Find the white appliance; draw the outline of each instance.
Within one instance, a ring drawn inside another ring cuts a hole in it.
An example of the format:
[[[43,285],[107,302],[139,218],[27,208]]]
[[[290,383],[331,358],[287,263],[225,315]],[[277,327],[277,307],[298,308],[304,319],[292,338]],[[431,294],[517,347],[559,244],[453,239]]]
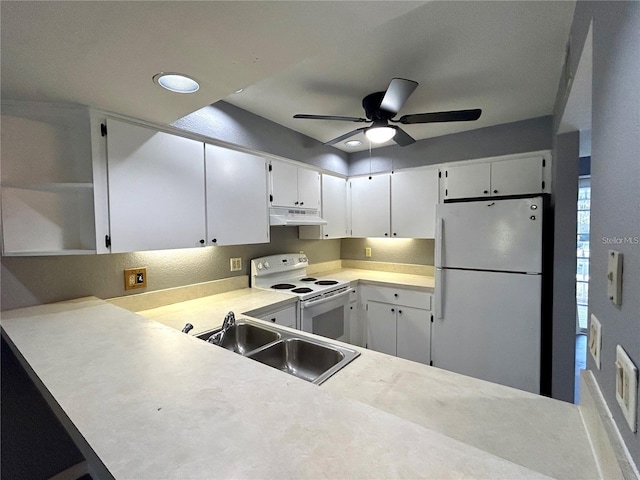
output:
[[[303,254],[282,254],[256,258],[251,261],[251,287],[283,292],[297,295],[299,299],[298,329],[308,332],[349,343],[350,339],[349,313],[348,309],[350,290],[349,282],[327,278],[315,278],[307,275],[308,258]]]
[[[543,197],[485,200],[441,204],[436,207],[436,240],[435,263],[436,268],[435,291],[436,316],[432,326],[432,360],[434,366],[474,377],[536,393],[547,393],[547,354],[543,339],[543,315],[546,310],[543,301],[543,219],[545,203]]]

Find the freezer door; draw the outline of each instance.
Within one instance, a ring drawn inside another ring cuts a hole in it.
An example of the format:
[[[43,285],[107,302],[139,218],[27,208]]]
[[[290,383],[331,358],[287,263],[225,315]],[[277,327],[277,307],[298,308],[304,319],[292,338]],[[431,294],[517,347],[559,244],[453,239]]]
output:
[[[459,268],[501,271],[541,273],[542,251],[542,224],[543,202],[541,197],[520,199],[493,200],[440,204],[436,208],[437,222],[436,267]]]
[[[541,276],[520,274],[453,270],[441,270],[438,276],[440,281],[436,284],[437,314],[432,325],[432,360],[434,366],[466,375],[536,393],[540,391],[541,309]]]

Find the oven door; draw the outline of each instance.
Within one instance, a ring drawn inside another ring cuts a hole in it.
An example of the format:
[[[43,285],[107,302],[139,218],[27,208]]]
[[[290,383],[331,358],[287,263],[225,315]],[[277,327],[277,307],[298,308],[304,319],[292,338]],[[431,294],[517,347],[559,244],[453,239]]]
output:
[[[350,289],[348,288],[343,292],[327,297],[312,301],[301,302],[301,328],[303,331],[341,341],[350,343],[350,337],[349,312],[348,308],[349,302]]]

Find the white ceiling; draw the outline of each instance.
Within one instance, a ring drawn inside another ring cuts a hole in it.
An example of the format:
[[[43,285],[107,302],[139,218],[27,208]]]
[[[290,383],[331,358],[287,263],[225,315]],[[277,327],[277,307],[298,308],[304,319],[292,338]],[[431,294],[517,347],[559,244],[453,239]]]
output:
[[[393,76],[409,78],[421,83],[399,114],[474,108],[483,108],[482,118],[475,122],[405,126],[407,133],[419,139],[551,114],[574,9],[574,1],[515,2],[463,1],[451,2],[351,1],[73,2],[1,2],[1,98],[81,103],[157,123],[168,123],[221,99],[324,142],[363,124],[291,119],[294,113],[362,116],[361,99],[368,93],[384,90]],[[202,88],[193,95],[167,93],[152,83],[152,76],[161,71],[179,71],[198,78]],[[347,151],[355,151],[341,144],[336,146]],[[243,94],[231,93],[244,86]]]

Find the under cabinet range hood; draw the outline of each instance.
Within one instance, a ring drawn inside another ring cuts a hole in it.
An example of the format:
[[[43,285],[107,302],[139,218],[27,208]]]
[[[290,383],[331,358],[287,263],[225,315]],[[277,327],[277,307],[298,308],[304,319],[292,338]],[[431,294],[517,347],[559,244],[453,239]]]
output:
[[[327,221],[321,218],[317,210],[303,210],[284,208],[270,208],[270,226],[301,226],[326,225]]]

